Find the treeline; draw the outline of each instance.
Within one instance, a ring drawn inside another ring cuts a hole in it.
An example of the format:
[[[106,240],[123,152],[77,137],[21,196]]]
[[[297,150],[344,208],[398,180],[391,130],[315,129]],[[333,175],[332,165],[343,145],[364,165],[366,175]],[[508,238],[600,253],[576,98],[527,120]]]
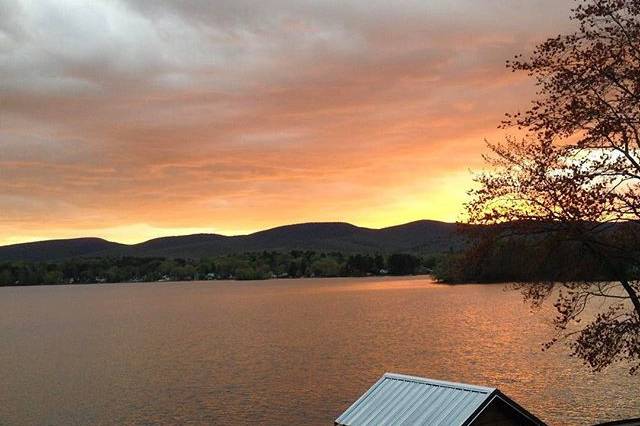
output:
[[[614,256],[606,259],[596,256],[582,245],[567,240],[536,240],[532,238],[511,238],[507,239],[480,241],[460,251],[441,256],[434,265],[433,274],[438,281],[449,283],[482,283],[550,281],[558,282],[579,281],[600,281],[617,280],[621,275],[634,280],[640,278],[640,270],[634,267],[629,267],[629,262],[623,259],[618,262]]]
[[[91,283],[170,281],[226,279],[253,280],[276,278],[325,277],[351,277],[376,275],[413,275],[423,273],[429,273],[436,263],[436,259],[432,257],[424,258],[409,254],[374,255],[364,254],[347,255],[337,252],[330,253],[294,250],[289,252],[266,252],[238,254],[197,259],[150,258],[128,257],[98,258],[76,258],[60,262],[8,262],[0,263],[0,286],[21,285]]]

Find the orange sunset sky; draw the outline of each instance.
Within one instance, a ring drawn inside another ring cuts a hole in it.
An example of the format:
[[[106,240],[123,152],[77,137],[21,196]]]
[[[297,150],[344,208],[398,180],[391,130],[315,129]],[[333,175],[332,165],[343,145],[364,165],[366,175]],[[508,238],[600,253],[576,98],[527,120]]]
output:
[[[536,42],[568,29],[569,0],[278,1],[217,0],[213,1],[133,0],[96,1],[0,0],[0,244],[55,238],[96,236],[122,242],[137,242],[157,236],[207,232],[238,234],[290,223],[313,221],[345,221],[361,226],[382,227],[424,218],[451,221],[458,219],[471,181],[470,171],[482,168],[483,139],[496,140],[501,136],[496,129],[504,113],[526,107],[535,90],[527,76],[510,73],[503,64],[516,53],[529,53]]]

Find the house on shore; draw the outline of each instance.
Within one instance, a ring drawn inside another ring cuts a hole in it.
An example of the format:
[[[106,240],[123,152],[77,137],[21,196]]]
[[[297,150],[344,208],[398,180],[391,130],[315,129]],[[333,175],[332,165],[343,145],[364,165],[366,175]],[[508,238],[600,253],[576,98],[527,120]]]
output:
[[[429,425],[464,426],[468,425],[479,426],[536,426],[546,424],[497,389],[390,373],[386,373],[366,392],[341,415],[335,421],[335,425],[344,426],[369,425]]]

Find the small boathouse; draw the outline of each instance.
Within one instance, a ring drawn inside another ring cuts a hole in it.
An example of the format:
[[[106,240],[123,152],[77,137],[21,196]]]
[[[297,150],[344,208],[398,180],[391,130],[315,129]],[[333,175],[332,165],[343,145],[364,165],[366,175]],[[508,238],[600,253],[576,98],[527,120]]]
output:
[[[335,425],[344,426],[369,425],[404,425],[489,426],[537,426],[546,424],[497,389],[472,385],[442,381],[391,373],[386,373],[367,391],[342,414],[335,421]]]

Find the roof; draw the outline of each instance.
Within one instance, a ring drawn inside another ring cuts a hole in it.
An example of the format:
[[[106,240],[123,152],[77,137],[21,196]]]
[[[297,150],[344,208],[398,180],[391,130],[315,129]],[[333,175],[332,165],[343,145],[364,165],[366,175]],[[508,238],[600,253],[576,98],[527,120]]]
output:
[[[401,425],[425,424],[432,425],[468,425],[495,397],[499,398],[530,419],[536,424],[544,424],[494,388],[457,383],[391,373],[385,373],[374,385],[335,420],[335,424],[349,426],[371,424],[382,425],[386,424]]]

